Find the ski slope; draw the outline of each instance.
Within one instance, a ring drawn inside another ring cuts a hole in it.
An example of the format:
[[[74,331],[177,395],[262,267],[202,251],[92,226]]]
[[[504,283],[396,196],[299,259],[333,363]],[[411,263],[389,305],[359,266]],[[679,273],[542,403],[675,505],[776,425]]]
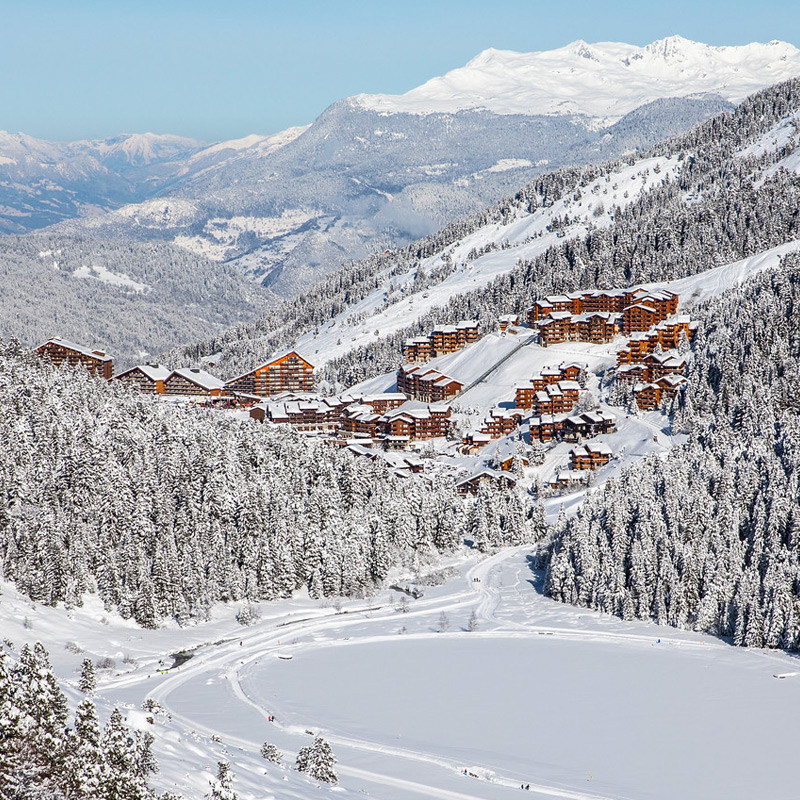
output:
[[[422,260],[421,269],[427,274],[443,267],[446,259],[455,266],[453,271],[440,283],[421,290],[412,290],[416,269],[392,277],[387,269],[375,290],[319,328],[298,338],[296,348],[319,367],[353,349],[405,328],[434,309],[444,306],[452,297],[487,286],[495,278],[512,270],[520,260],[532,260],[565,239],[585,234],[590,223],[596,227],[608,227],[613,221],[612,208],[625,208],[644,192],[651,190],[674,178],[682,163],[674,157],[642,159],[596,179],[576,191],[568,191],[551,205],[538,208],[534,213],[520,212],[506,224],[490,222],[439,253]],[[568,215],[572,223],[558,231],[551,230],[552,221]],[[476,258],[469,258],[472,251],[480,251],[488,246],[495,249]]]

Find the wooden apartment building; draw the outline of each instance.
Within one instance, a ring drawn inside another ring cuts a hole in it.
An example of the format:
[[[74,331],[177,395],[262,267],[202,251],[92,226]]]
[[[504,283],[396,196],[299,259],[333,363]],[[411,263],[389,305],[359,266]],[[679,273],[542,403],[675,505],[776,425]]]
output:
[[[219,397],[224,394],[225,386],[224,381],[198,368],[175,369],[164,381],[164,394],[174,396],[194,396]]]
[[[402,365],[397,373],[397,389],[409,398],[428,403],[439,403],[444,402],[456,396],[463,388],[463,384],[451,377],[444,374],[433,368],[428,368],[418,365]]]
[[[40,356],[47,359],[57,366],[66,363],[72,366],[83,366],[91,375],[110,380],[113,376],[113,358],[103,351],[89,348],[61,338],[55,337],[36,348],[35,352]]]
[[[227,382],[228,390],[263,397],[273,396],[285,392],[295,392],[312,393],[314,389],[314,366],[295,351],[290,351],[250,371]]]
[[[114,376],[114,380],[120,381],[129,386],[137,389],[143,393],[152,394],[164,394],[164,383],[173,371],[161,365],[144,364],[146,365],[137,365]]]
[[[427,337],[416,337],[405,341],[404,348],[404,357],[407,362],[421,363],[435,357],[459,351],[468,345],[478,341],[479,335],[477,322],[470,320],[463,320],[454,325],[444,325],[435,327]]]
[[[604,443],[595,443],[589,442],[572,449],[570,453],[570,467],[574,470],[594,470],[603,466],[609,462],[612,456],[612,451],[608,444]]]

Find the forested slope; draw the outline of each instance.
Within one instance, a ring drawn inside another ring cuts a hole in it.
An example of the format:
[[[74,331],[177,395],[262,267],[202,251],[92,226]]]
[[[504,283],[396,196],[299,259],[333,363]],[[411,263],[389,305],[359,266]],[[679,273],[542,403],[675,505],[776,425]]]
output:
[[[395,478],[384,462],[352,457],[320,441],[208,411],[175,406],[94,380],[82,372],[50,367],[11,342],[0,357],[0,550],[3,575],[32,599],[45,603],[80,603],[83,592],[96,591],[108,607],[149,627],[168,617],[183,622],[202,615],[214,601],[283,598],[304,585],[312,595],[364,595],[383,582],[392,566],[413,569],[435,561],[439,553],[460,547],[467,528],[479,547],[529,540],[542,531],[543,513],[515,493],[465,500],[456,494],[451,478],[429,481],[427,476]]]
[[[325,377],[346,386],[395,368],[403,339],[436,326],[476,317],[485,331],[494,328],[498,314],[524,309],[542,294],[593,287],[608,288],[644,281],[671,280],[751,255],[787,240],[797,233],[800,181],[795,173],[772,168],[792,152],[796,141],[746,152],[747,148],[800,108],[800,81],[792,80],[759,92],[734,109],[702,124],[687,133],[627,159],[631,165],[648,158],[679,157],[681,166],[674,178],[659,186],[655,174],[643,172],[639,179],[652,186],[624,208],[607,209],[613,219],[609,225],[575,224],[569,213],[551,223],[565,239],[532,260],[519,259],[513,247],[507,250],[508,269],[488,286],[453,297],[446,304],[408,321],[408,327],[377,339],[332,361],[324,371]],[[411,291],[422,294],[449,277],[454,265],[448,266],[446,251],[471,234],[511,224],[566,197],[579,202],[582,191],[599,176],[611,176],[625,165],[619,160],[596,166],[560,170],[543,176],[488,210],[452,224],[414,245],[350,265],[293,302],[279,306],[256,323],[232,329],[220,336],[170,355],[174,361],[222,351],[221,369],[232,374],[249,369],[349,308],[353,308],[391,275],[416,275]],[[486,234],[490,250],[502,249],[502,230]]]
[[[560,601],[617,614],[627,619],[638,618],[730,636],[736,645],[800,649],[800,370],[800,256],[786,256],[780,268],[764,274],[702,308],[699,315],[701,326],[688,375],[688,389],[673,413],[675,426],[688,432],[690,440],[664,458],[651,457],[589,497],[576,517],[562,524],[556,535],[546,579],[546,592]]]

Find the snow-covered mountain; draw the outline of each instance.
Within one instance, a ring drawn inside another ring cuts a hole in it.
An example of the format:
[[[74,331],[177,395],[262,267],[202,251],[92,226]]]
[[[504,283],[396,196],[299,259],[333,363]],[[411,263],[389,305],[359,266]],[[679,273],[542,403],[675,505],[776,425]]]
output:
[[[525,53],[488,48],[463,66],[400,95],[357,95],[351,100],[362,107],[381,112],[423,114],[483,109],[499,114],[550,115],[579,115],[590,119],[592,123],[607,126],[638,107],[661,98],[718,95],[735,104],[766,85],[800,75],[800,50],[785,42],[753,43],[747,45],[715,47],[673,35],[642,47],[616,42],[589,43],[579,40],[552,51]]]
[[[14,134],[0,131],[0,233],[26,232],[65,220],[100,212],[149,197],[182,170],[185,159],[202,148],[203,142],[173,135],[126,134],[101,140],[65,143],[43,140],[21,133]]]
[[[104,237],[162,238],[219,261],[231,261],[281,296],[294,296],[346,261],[415,240],[464,215],[475,213],[539,174],[564,165],[596,162],[648,147],[728,108],[756,89],[800,73],[800,51],[782,42],[719,49],[672,36],[643,48],[622,44],[574,44],[546,53],[523,54],[488,50],[467,65],[399,97],[360,95],[334,103],[311,126],[266,138],[254,136],[213,146],[190,156],[181,175],[158,191],[158,203],[125,209],[66,226],[69,231]]]

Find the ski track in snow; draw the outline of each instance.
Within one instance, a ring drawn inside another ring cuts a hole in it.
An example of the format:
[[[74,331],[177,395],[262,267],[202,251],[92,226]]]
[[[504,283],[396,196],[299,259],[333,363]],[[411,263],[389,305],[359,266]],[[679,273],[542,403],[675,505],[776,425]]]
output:
[[[158,687],[148,686],[144,675],[136,673],[104,682],[102,690],[143,688],[142,698],[151,697],[171,712],[173,724],[181,725],[187,737],[200,732],[210,739],[216,732],[214,728],[169,707],[169,698],[177,690],[195,681],[204,681],[212,674],[224,675],[236,699],[268,721],[269,711],[248,695],[242,684],[241,675],[248,667],[265,659],[312,649],[393,642],[397,640],[396,634],[381,632],[342,639],[342,632],[354,627],[381,627],[398,612],[393,606],[355,608],[346,614],[330,612],[316,619],[302,619],[280,624],[263,631],[244,632],[238,640],[218,645],[208,655],[201,650],[193,659],[170,673]],[[493,579],[499,567],[510,558],[531,549],[528,545],[505,549],[474,564],[460,580],[452,581],[451,591],[440,597],[418,600],[404,616],[407,621],[417,617],[434,617],[440,613],[464,608],[464,604],[478,596],[476,610],[480,623],[497,625],[494,630],[446,634],[452,636],[492,639],[530,637],[616,643],[621,645],[653,647],[653,635],[558,627],[500,620],[494,615],[501,598]],[[339,734],[312,726],[333,745],[340,757],[349,749],[428,765],[447,771],[453,776],[462,774],[466,764],[454,759]],[[468,767],[475,782],[517,789],[523,783],[531,785],[532,796],[557,797],[569,800],[627,800],[623,796],[581,791],[571,786],[532,782],[529,776],[504,774],[492,765],[471,763]],[[341,775],[429,797],[482,800],[481,795],[428,785],[349,765],[346,760],[336,767]],[[705,650],[719,645],[689,640],[668,628],[660,641],[667,646]],[[225,734],[225,745],[258,752],[260,741]],[[273,721],[275,727],[291,735],[304,736],[308,728],[302,724],[285,726]],[[287,644],[287,640],[323,632],[338,637]],[[406,639],[435,639],[440,633],[407,634]]]

